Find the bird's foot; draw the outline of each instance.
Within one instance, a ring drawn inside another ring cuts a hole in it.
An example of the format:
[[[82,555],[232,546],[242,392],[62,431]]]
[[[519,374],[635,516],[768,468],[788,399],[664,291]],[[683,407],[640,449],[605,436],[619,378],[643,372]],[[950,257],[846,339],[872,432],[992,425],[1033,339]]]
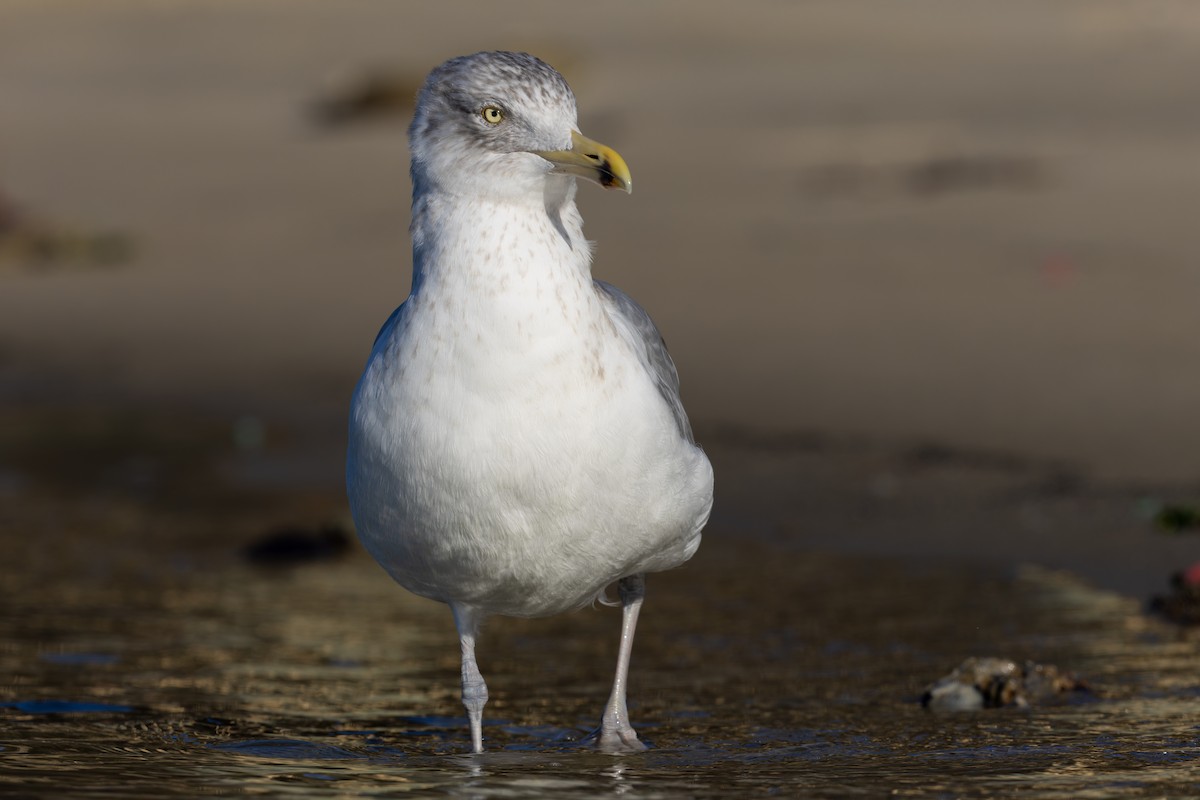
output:
[[[611,754],[626,754],[647,751],[647,746],[639,740],[632,726],[626,725],[612,729],[604,728],[600,729],[597,739],[597,747],[601,752]]]

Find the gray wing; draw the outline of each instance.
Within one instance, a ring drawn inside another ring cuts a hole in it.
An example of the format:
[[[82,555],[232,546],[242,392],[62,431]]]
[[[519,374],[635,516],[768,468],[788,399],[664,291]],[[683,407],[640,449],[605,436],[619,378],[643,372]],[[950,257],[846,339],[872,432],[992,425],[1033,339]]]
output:
[[[380,340],[384,338],[386,334],[390,333],[390,329],[396,324],[404,308],[403,303],[395,309],[385,322],[379,331],[374,341],[373,347],[378,344]]]
[[[619,289],[603,281],[595,280],[594,284],[614,323],[629,339],[643,366],[655,382],[661,395],[673,414],[680,433],[688,442],[695,444],[694,436],[681,400],[679,379],[676,367],[668,352],[665,341],[649,315],[638,303]]]
[[[404,325],[405,308],[408,304],[407,300],[395,309],[381,327],[374,340],[368,360],[368,364],[380,355],[381,351],[387,347],[398,326]]]

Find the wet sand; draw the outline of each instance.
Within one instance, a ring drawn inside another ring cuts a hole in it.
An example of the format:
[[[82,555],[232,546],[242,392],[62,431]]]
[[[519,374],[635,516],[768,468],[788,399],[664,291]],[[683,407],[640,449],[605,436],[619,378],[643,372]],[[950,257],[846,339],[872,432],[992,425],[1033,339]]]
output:
[[[313,794],[407,786],[444,794],[632,792],[631,796],[904,790],[980,797],[1021,787],[1049,797],[1130,787],[1167,794],[1186,786],[1195,761],[1193,640],[1141,613],[1171,572],[1200,558],[1200,543],[1160,533],[1151,520],[1165,502],[1196,505],[1200,489],[1200,357],[1197,111],[1188,77],[1200,68],[1200,15],[1184,2],[906,3],[612,4],[603,16],[534,3],[511,6],[292,2],[224,4],[12,0],[0,8],[0,193],[67,232],[118,232],[133,244],[127,260],[94,262],[76,252],[35,264],[0,248],[0,530],[5,546],[2,668],[0,778],[10,786],[187,790],[196,783]],[[596,761],[573,744],[595,721],[615,644],[615,615],[599,610],[535,623],[496,621],[481,648],[494,692],[493,760],[446,759],[463,750],[451,629],[445,609],[406,596],[355,548],[344,560],[264,573],[238,553],[277,525],[347,524],[340,486],[345,406],[375,331],[408,289],[406,110],[354,125],[322,125],[313,109],[367,72],[414,84],[442,58],[493,46],[528,49],[561,66],[581,99],[581,128],[627,157],[638,188],[631,197],[581,191],[588,232],[599,243],[594,272],[640,298],[664,329],[683,376],[686,402],[717,471],[717,500],[704,548],[684,570],[653,578],[633,675],[639,714],[656,749],[647,760]],[[914,702],[922,687],[971,654],[1037,659],[1077,670],[1101,688],[1095,701],[1020,714],[931,717]],[[86,713],[54,702],[112,705]]]
[[[901,792],[913,796],[989,797],[1018,790],[1041,798],[1136,792],[1155,797],[1188,791],[1200,753],[1194,725],[1197,640],[1143,614],[1135,599],[1090,587],[1067,573],[938,559],[820,553],[768,540],[746,522],[715,518],[702,551],[684,568],[651,578],[631,676],[631,711],[652,750],[638,756],[599,756],[583,741],[598,721],[615,653],[619,615],[603,607],[532,621],[493,619],[478,647],[491,690],[484,755],[473,757],[458,699],[457,643],[446,607],[405,594],[357,547],[338,558],[286,565],[249,562],[243,548],[282,521],[329,519],[342,505],[334,494],[232,490],[218,483],[193,482],[190,492],[149,503],[127,491],[65,497],[42,489],[5,508],[3,522],[13,536],[0,580],[7,601],[0,619],[0,667],[9,678],[0,689],[0,785],[21,795],[194,796],[198,784],[217,792],[318,796],[387,792],[456,797],[603,795],[644,798],[774,794],[839,797]],[[1090,690],[1027,709],[938,714],[919,707],[922,689],[969,655],[982,653],[1058,664],[1084,678]],[[842,508],[843,525],[854,530],[855,508]]]

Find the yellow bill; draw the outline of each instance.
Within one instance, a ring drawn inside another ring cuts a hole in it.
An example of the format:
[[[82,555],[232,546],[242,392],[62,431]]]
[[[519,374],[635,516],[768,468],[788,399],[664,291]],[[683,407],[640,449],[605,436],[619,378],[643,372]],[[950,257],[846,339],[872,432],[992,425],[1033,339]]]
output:
[[[625,161],[615,150],[573,131],[571,135],[573,149],[553,151],[534,151],[534,153],[555,165],[552,172],[572,175],[593,181],[606,188],[616,188],[631,193],[632,189],[631,175]]]

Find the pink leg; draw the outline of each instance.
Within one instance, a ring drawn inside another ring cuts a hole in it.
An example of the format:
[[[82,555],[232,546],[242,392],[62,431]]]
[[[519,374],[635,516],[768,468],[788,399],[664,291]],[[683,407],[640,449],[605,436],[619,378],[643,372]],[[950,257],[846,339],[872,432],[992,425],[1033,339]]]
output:
[[[482,713],[488,698],[486,683],[477,665],[475,657],[475,642],[482,619],[480,614],[473,609],[457,605],[451,605],[459,635],[462,655],[462,701],[467,710],[470,724],[473,752],[483,753],[482,734]]]
[[[622,633],[613,688],[603,716],[598,746],[602,751],[612,753],[627,753],[645,750],[646,746],[639,740],[629,720],[626,699],[627,678],[635,630],[644,595],[644,576],[640,574],[621,579],[618,586],[623,609]]]

